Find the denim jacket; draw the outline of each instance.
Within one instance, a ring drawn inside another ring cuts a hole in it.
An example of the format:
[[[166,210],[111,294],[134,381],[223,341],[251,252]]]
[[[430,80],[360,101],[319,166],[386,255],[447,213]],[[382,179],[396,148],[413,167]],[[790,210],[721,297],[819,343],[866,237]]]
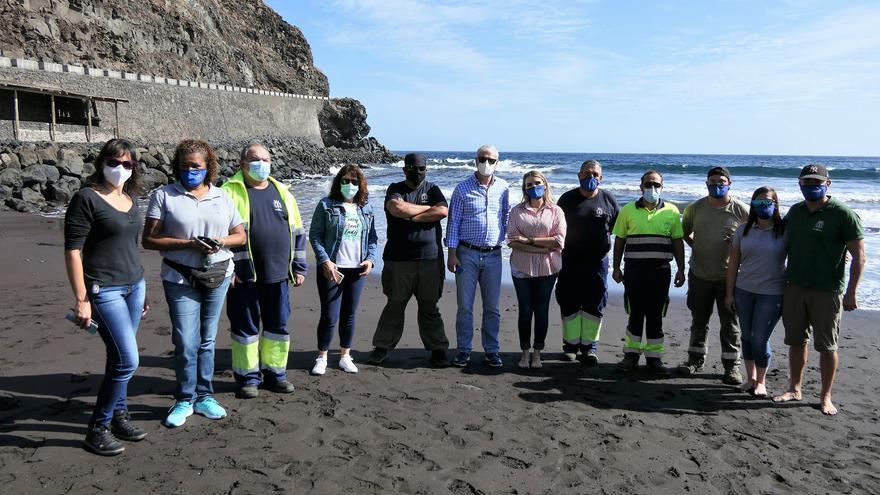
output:
[[[335,263],[344,226],[345,211],[341,201],[325,197],[319,201],[313,214],[309,231],[309,241],[315,254],[317,264],[319,265],[329,260]],[[368,204],[358,208],[358,213],[363,226],[361,237],[361,245],[362,261],[370,261],[375,266],[378,238],[375,227],[375,220],[372,206]]]

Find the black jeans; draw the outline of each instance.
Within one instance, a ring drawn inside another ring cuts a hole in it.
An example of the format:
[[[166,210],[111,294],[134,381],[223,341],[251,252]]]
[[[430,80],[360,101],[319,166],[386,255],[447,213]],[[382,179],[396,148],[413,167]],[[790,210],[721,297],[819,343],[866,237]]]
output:
[[[548,275],[550,276],[522,278],[513,277],[513,282],[517,297],[519,308],[518,325],[521,350],[527,350],[531,347],[537,350],[543,350],[549,324],[549,305],[557,275]],[[531,337],[531,326],[534,317],[534,345],[530,345]]]
[[[449,346],[442,318],[438,306],[438,301],[442,294],[445,272],[443,256],[436,260],[418,261],[385,261],[381,277],[383,290],[388,299],[379,319],[373,339],[373,347],[391,350],[397,346],[403,334],[405,323],[405,311],[410,299],[415,296],[418,307],[417,317],[419,333],[426,350],[446,350]]]

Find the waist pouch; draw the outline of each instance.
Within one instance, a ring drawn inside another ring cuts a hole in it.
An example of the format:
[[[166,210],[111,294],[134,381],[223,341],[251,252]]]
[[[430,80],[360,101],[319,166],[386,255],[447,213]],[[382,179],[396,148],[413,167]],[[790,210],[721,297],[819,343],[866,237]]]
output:
[[[187,280],[192,287],[203,289],[215,289],[221,285],[225,279],[230,260],[226,260],[212,264],[204,268],[197,268],[191,267],[163,258],[163,262],[176,271]]]

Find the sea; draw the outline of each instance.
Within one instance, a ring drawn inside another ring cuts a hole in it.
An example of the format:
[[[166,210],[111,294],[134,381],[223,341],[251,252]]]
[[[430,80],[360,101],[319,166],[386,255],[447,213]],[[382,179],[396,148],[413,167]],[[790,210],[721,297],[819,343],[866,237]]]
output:
[[[502,152],[496,173],[510,183],[512,204],[522,198],[520,186],[523,174],[531,170],[541,171],[547,177],[555,198],[578,185],[577,173],[582,162],[588,158],[601,162],[604,178],[601,187],[613,193],[621,206],[638,198],[640,177],[647,168],[657,169],[664,175],[663,197],[683,209],[689,203],[706,195],[705,179],[708,169],[717,166],[728,166],[733,180],[731,195],[747,203],[754,190],[762,186],[770,186],[777,190],[783,214],[790,206],[803,199],[798,186],[798,175],[801,168],[809,163],[822,163],[828,167],[833,182],[828,194],[846,204],[859,214],[864,225],[868,264],[859,287],[858,296],[860,308],[880,311],[880,157],[646,154]],[[449,200],[456,184],[475,171],[474,151],[425,151],[428,160],[428,180],[438,185]],[[377,227],[381,251],[386,238],[386,221],[383,209],[385,190],[389,184],[403,180],[402,163],[380,164],[364,166],[370,194],[369,201],[377,212]],[[313,176],[290,181],[305,221],[309,225],[316,202],[328,193],[332,177]],[[622,288],[609,279],[609,288],[612,293],[622,292]],[[672,294],[684,295],[686,286],[680,289],[673,289]],[[509,267],[506,261],[505,282],[510,283]],[[509,259],[509,251],[505,247],[503,255]]]

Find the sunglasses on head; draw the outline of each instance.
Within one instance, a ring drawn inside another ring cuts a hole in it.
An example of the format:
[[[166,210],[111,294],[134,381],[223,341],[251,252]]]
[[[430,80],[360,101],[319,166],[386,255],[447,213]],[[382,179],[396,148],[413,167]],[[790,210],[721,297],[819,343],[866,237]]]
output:
[[[106,158],[105,161],[105,165],[113,168],[117,167],[121,165],[127,170],[132,170],[137,164],[137,162],[132,160],[119,160],[115,158]]]
[[[756,207],[764,207],[769,206],[775,204],[774,200],[770,199],[752,199],[750,205]]]
[[[487,162],[491,165],[495,165],[498,160],[494,158],[484,157],[479,157],[478,160],[479,163],[485,163]]]
[[[359,183],[360,182],[356,179],[352,179],[342,178],[340,181],[341,184],[343,184],[358,185]]]

